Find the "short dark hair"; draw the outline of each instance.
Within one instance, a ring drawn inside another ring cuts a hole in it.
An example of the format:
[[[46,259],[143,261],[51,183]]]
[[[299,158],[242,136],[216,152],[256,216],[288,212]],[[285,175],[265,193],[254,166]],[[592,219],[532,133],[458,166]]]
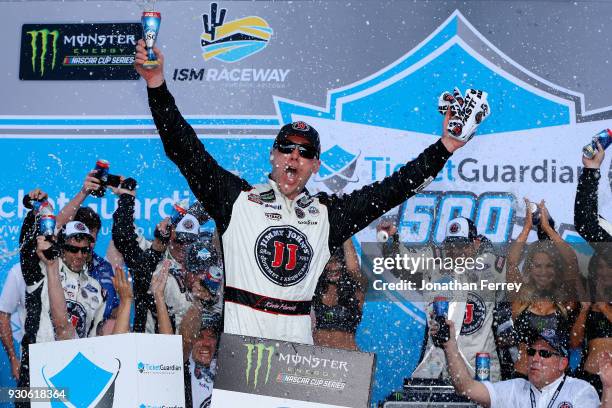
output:
[[[75,221],[79,221],[86,225],[89,230],[94,230],[99,231],[101,228],[101,220],[99,216],[92,208],[88,207],[80,207],[76,212],[74,219]]]

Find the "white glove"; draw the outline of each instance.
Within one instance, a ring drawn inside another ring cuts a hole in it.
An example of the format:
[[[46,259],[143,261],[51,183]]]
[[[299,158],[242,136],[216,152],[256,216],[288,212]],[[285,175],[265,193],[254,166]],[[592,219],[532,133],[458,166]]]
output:
[[[454,88],[453,95],[446,91],[439,97],[438,108],[441,114],[446,114],[447,110],[451,108],[451,116],[447,128],[450,136],[460,141],[465,142],[469,141],[475,134],[477,128],[490,113],[489,107],[487,101],[487,93],[483,91],[472,89],[467,90],[463,98],[458,88]]]

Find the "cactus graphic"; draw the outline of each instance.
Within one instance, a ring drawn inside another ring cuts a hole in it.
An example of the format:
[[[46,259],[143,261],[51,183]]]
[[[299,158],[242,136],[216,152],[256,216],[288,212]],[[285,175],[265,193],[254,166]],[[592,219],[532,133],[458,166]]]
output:
[[[222,26],[225,18],[226,9],[221,9],[218,17],[217,14],[217,10],[218,6],[217,3],[212,3],[211,6],[210,19],[209,23],[209,17],[206,13],[203,16],[204,31],[211,36],[211,41],[215,41],[215,35],[216,27]]]

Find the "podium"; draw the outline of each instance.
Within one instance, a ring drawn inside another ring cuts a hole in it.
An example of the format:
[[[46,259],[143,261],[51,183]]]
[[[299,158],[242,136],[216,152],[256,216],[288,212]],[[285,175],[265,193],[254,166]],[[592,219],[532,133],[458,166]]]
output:
[[[130,333],[126,334],[34,344],[30,345],[30,369],[31,387],[53,387],[66,389],[69,404],[58,402],[32,402],[33,407],[132,407],[145,408],[162,406],[167,407],[185,407],[182,344],[180,336],[170,335]]]
[[[212,394],[212,408],[229,408],[242,407],[275,408],[281,407],[302,408],[344,407],[357,408],[369,407],[369,400],[375,360],[375,354],[327,348],[223,333],[219,344],[218,369]]]

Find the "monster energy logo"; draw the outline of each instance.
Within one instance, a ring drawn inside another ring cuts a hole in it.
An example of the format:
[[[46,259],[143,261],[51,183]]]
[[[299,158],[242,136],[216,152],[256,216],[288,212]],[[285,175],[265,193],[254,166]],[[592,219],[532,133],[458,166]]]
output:
[[[256,363],[253,378],[253,389],[257,388],[259,373],[262,366],[262,361],[267,350],[267,367],[265,377],[265,384],[268,383],[271,366],[272,357],[275,350],[275,346],[270,346],[266,347],[265,344],[260,344],[255,345],[253,344],[243,344],[247,349],[246,383],[249,384],[250,380],[250,372],[253,366],[253,355],[256,354]]]
[[[46,58],[49,46],[49,39],[52,38],[51,49],[51,69],[55,69],[57,54],[57,44],[59,37],[59,31],[55,30],[51,31],[47,29],[42,29],[40,30],[27,31],[27,34],[31,36],[31,41],[32,57],[31,59],[33,72],[37,72],[36,63],[37,59],[39,59],[40,76],[44,76],[46,62]],[[39,35],[41,38],[40,55],[38,55],[38,39]]]

